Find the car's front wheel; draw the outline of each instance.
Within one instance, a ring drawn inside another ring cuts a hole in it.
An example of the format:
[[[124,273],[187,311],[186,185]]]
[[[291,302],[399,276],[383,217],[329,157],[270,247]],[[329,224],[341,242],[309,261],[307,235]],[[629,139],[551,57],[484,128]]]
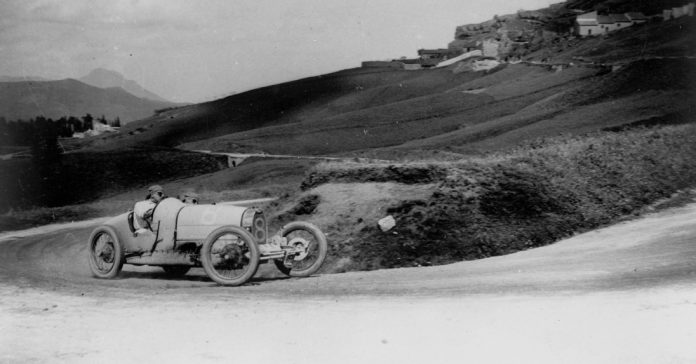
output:
[[[249,232],[240,227],[232,226],[223,226],[210,233],[201,247],[200,258],[203,267],[207,275],[213,280],[219,284],[229,286],[235,286],[243,284],[253,277],[258,268],[260,256],[258,247]]]
[[[124,250],[114,230],[108,226],[100,226],[94,230],[90,237],[88,246],[89,260],[89,265],[94,276],[99,278],[110,279],[116,277],[120,272],[123,266],[125,259]]]
[[[295,221],[284,226],[279,234],[287,240],[287,244],[294,249],[294,253],[283,259],[278,259],[274,261],[275,265],[282,273],[295,277],[307,277],[315,273],[322,265],[327,255],[328,247],[326,236],[317,226],[307,222]]]

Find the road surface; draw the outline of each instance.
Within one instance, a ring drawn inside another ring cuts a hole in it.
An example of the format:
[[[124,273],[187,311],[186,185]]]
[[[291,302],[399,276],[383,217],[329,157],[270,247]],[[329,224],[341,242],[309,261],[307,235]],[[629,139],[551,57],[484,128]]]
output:
[[[668,210],[570,238],[550,246],[499,257],[441,266],[323,275],[302,279],[276,278],[269,266],[248,285],[233,288],[216,286],[198,269],[182,279],[169,279],[157,268],[126,266],[119,280],[91,279],[86,257],[85,243],[92,227],[68,227],[45,234],[0,239],[0,362],[111,362],[360,363],[502,363],[696,363],[696,204]]]

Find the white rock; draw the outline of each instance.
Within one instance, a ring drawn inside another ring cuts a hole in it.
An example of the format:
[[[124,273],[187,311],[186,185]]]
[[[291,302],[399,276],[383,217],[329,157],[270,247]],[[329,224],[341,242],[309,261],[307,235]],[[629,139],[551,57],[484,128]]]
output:
[[[380,220],[379,219],[378,224],[380,228],[383,232],[386,232],[393,228],[396,224],[396,222],[394,218],[390,215]]]

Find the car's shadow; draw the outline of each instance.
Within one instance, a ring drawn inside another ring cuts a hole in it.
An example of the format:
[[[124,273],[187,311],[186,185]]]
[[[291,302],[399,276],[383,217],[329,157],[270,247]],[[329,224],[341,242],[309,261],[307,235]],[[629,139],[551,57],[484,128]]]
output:
[[[174,276],[165,272],[155,272],[122,271],[119,275],[119,278],[124,279],[148,279],[172,282],[202,282],[209,283],[213,286],[220,286],[214,282],[203,272],[190,272],[182,276]],[[254,276],[242,286],[257,286],[268,282],[281,281],[290,279],[293,277],[283,276]]]

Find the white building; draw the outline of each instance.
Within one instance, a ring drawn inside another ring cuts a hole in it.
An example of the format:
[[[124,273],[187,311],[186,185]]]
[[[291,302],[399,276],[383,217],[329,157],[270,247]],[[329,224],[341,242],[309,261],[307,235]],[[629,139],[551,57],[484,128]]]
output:
[[[625,28],[629,27],[633,25],[647,22],[647,17],[639,12],[635,12],[620,14],[599,15],[596,10],[592,12],[586,13],[577,16],[576,19],[575,29],[577,34],[583,37],[599,35]]]
[[[663,20],[667,20],[676,19],[685,16],[694,16],[694,11],[695,5],[693,2],[685,5],[681,7],[676,7],[669,9],[663,10]]]
[[[108,132],[117,132],[120,128],[100,123],[95,121],[93,124],[93,129],[88,130],[83,133],[74,133],[71,137],[80,139],[86,137],[96,136]]]
[[[576,33],[581,36],[590,36],[600,34],[604,31],[599,25],[598,20],[598,16],[597,11],[590,12],[576,16]]]

